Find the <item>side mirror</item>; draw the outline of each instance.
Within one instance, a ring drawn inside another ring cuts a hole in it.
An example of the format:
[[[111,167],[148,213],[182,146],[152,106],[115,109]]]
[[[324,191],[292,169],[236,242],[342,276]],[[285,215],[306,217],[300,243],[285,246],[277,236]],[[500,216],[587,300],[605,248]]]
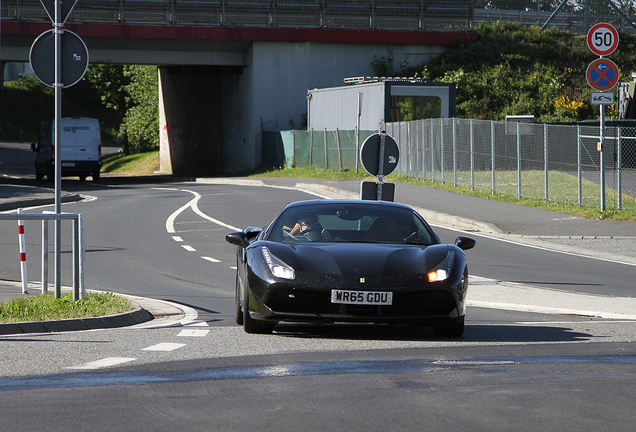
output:
[[[471,238],[462,236],[458,236],[455,241],[455,245],[461,249],[463,250],[467,250],[473,248],[476,244],[476,240],[475,240]]]
[[[38,151],[35,143],[31,143],[31,147],[30,147],[32,152],[36,152]]]
[[[225,238],[228,243],[244,248],[248,246],[249,242],[246,237],[244,232],[240,231],[238,232],[234,232],[226,234]]]

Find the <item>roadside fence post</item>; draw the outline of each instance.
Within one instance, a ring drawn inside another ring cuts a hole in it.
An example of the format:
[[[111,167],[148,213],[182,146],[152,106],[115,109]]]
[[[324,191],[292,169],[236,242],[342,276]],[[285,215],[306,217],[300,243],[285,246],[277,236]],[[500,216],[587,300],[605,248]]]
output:
[[[617,190],[617,207],[620,211],[622,208],[622,183],[621,179],[622,175],[622,133],[621,135],[622,128],[618,126],[617,131],[617,147],[616,162],[617,176],[616,180]]]
[[[42,220],[42,257],[41,280],[41,291],[43,295],[48,293],[48,235],[48,220]]]
[[[545,202],[549,202],[549,172],[548,155],[549,151],[548,132],[548,125],[544,123],[543,127],[544,131],[544,190],[544,198]]]
[[[519,199],[522,195],[522,178],[521,173],[522,169],[521,158],[521,143],[520,126],[520,122],[517,122],[516,127],[517,125],[516,133],[517,131],[517,189],[517,193]]]
[[[26,253],[25,248],[25,241],[24,220],[18,220],[19,242],[21,272],[22,294],[28,294],[27,287],[28,278],[27,273]],[[23,209],[18,207],[17,214],[23,214]]]

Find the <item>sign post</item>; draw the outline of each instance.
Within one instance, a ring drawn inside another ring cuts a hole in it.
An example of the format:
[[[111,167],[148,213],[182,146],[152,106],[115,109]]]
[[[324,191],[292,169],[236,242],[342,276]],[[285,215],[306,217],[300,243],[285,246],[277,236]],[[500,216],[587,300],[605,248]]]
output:
[[[399,149],[395,140],[384,132],[370,135],[364,142],[360,150],[360,156],[361,164],[368,174],[378,177],[378,182],[362,182],[361,187],[361,199],[393,201],[394,187],[394,183],[383,183],[383,177],[392,173],[396,169],[399,158]],[[388,195],[383,195],[383,189],[387,189]]]
[[[609,55],[617,49],[619,41],[619,35],[615,28],[611,25],[607,23],[598,23],[589,30],[587,36],[587,44],[589,49],[600,57],[589,65],[586,71],[586,79],[591,88],[602,93],[592,93],[591,101],[593,105],[600,105],[600,140],[598,144],[598,148],[600,155],[600,205],[601,211],[605,211],[605,179],[604,156],[605,116],[605,105],[612,105],[614,101],[614,97],[613,93],[605,93],[613,89],[618,82],[620,76],[620,72],[616,64],[612,61],[603,57]]]
[[[88,65],[88,53],[82,40],[76,35],[71,32],[65,33],[62,28],[77,0],[40,0],[52,22],[53,29],[40,35],[32,45],[30,53],[30,62],[35,75],[44,84],[54,88],[55,94],[55,127],[54,131],[55,161],[55,213],[61,214],[61,113],[62,109],[61,98],[61,91],[63,87],[70,87],[79,81],[85,73]],[[55,298],[61,298],[61,219],[56,219],[55,224],[54,236],[55,260]]]

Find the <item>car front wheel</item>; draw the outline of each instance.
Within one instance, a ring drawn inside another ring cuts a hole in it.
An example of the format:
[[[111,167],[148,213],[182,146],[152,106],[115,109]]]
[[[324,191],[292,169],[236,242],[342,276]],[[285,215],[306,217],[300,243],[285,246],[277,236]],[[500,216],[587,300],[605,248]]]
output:
[[[247,287],[245,287],[242,311],[243,309],[243,323],[244,329],[246,333],[257,334],[268,334],[273,332],[275,324],[269,323],[254,319],[250,316],[248,304],[249,300],[249,295]]]

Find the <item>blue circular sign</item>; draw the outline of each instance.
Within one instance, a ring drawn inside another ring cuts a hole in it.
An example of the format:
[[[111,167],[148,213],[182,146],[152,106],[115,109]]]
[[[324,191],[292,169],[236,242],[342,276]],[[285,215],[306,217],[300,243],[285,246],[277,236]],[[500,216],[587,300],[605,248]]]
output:
[[[594,89],[600,91],[606,91],[615,87],[618,82],[620,74],[617,66],[612,60],[601,58],[592,62],[588,67],[586,73],[586,78],[589,85]]]

